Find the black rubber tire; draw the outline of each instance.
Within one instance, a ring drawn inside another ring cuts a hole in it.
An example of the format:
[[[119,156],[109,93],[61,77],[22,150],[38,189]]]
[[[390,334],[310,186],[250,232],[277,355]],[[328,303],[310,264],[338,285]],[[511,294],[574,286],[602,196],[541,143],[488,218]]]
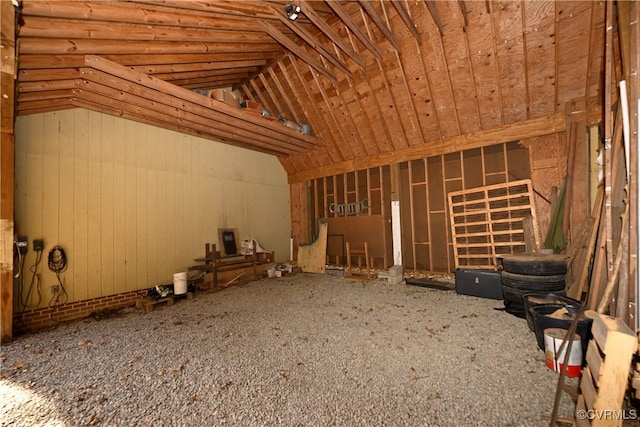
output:
[[[535,276],[548,276],[565,275],[567,272],[567,262],[563,255],[541,254],[516,254],[512,255],[503,255],[502,262],[503,271],[517,274]]]
[[[565,275],[540,276],[525,275],[501,271],[501,280],[503,285],[529,292],[552,292],[566,288]]]
[[[523,295],[533,292],[529,289],[520,287],[515,287],[508,285],[503,284],[502,288],[503,292],[503,299],[506,301],[510,301],[518,303],[524,305]],[[559,285],[554,289],[549,289],[542,292],[555,293],[560,293],[565,291],[564,285]],[[539,292],[538,290],[534,292]]]
[[[528,292],[523,292],[516,288],[506,285],[502,285],[503,296],[503,300],[512,304],[518,304],[524,308],[524,302],[523,297],[524,293],[530,293]]]
[[[517,303],[510,302],[505,300],[504,304],[505,306],[505,311],[508,313],[520,318],[526,318],[526,314],[522,305],[518,305]]]
[[[523,295],[530,293],[564,293],[566,286],[564,275],[546,276],[535,276],[523,275],[502,271],[501,274],[503,300],[509,311],[515,311],[511,314],[520,315],[515,313],[521,311],[522,316],[525,316]]]

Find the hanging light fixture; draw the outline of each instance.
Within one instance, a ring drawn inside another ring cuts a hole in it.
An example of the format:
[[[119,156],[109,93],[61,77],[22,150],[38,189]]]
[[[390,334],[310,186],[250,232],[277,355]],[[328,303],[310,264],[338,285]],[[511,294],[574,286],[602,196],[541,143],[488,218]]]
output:
[[[291,4],[292,3],[288,3],[285,5],[285,9],[289,20],[294,21],[296,20],[301,12],[301,10],[300,6]]]

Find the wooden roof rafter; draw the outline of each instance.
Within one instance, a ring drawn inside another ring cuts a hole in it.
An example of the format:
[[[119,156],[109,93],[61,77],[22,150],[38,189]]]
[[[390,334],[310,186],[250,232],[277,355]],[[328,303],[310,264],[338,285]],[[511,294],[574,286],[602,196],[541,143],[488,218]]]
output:
[[[78,79],[76,83],[78,88],[74,94],[76,100],[82,100],[110,106],[120,112],[118,116],[125,112],[135,113],[170,124],[176,122],[183,126],[190,127],[214,136],[222,138],[224,142],[247,148],[255,147],[262,151],[266,150],[281,155],[286,155],[291,149],[283,141],[272,141],[262,135],[257,135],[249,130],[243,129],[238,130],[237,121],[230,120],[223,123],[213,117],[209,117],[209,110],[201,106],[184,103],[180,106],[172,99],[163,99],[158,92],[149,88],[135,86],[127,93],[118,88],[123,85],[118,81],[123,80],[102,71],[87,68],[82,70],[87,79]],[[302,147],[298,147],[293,151],[301,151]],[[150,101],[155,98],[159,101]]]
[[[154,75],[158,74],[171,75],[181,75],[188,76],[188,73],[209,72],[216,71],[242,69],[251,69],[266,65],[266,60],[262,59],[249,59],[247,60],[226,61],[212,62],[207,62],[183,64],[170,64],[148,65],[134,65],[130,66],[131,69],[145,73]]]
[[[280,51],[279,46],[276,42],[248,43],[229,41],[217,43],[194,42],[190,43],[177,43],[169,41],[160,41],[151,43],[141,40],[105,40],[95,39],[91,40],[83,39],[70,40],[66,39],[34,38],[25,38],[21,41],[20,48],[21,54],[42,54],[47,53],[55,55],[64,55],[71,51],[75,54],[98,54],[102,55],[109,54],[205,54],[211,51],[226,53],[237,53],[263,51]]]
[[[359,70],[352,80],[357,81],[364,82],[366,89],[362,96],[357,89],[357,85],[354,85],[354,93],[358,96],[360,105],[362,105],[363,112],[367,117],[370,124],[370,129],[374,128],[371,124],[377,121],[382,121],[383,114],[381,110],[379,98],[375,96],[369,76],[367,74],[366,70]],[[372,138],[379,153],[389,150],[391,147],[390,142],[392,138],[390,134],[387,126],[382,126],[383,138]],[[365,99],[370,101],[371,106],[368,108],[364,108]],[[352,45],[354,49],[358,49],[356,44],[352,39]],[[373,119],[368,116],[371,114],[375,115]],[[363,21],[367,19],[363,13]],[[368,28],[365,24],[365,28],[368,29]]]
[[[305,0],[300,0],[302,5],[302,12],[319,30],[344,52],[355,62],[363,68],[367,68],[364,59],[349,46],[342,37],[339,36],[315,11],[310,3]]]
[[[395,8],[401,18],[411,33],[418,42],[421,45],[421,38],[416,25],[410,15],[406,8],[404,7],[400,1],[396,0],[391,0],[391,2]],[[434,5],[429,6],[430,10]],[[428,6],[431,2],[427,1]]]
[[[351,16],[339,3],[334,0],[324,0],[334,11],[349,29],[377,59],[382,59],[382,55],[375,42],[368,37],[355,22]]]
[[[337,155],[337,143],[334,135],[335,129],[328,125],[324,115],[320,112],[317,104],[313,99],[307,83],[302,77],[295,60],[290,53],[286,57],[291,65],[292,73],[289,73],[282,60],[278,62],[280,70],[291,87],[296,94],[296,99],[304,99],[306,102],[300,104],[310,106],[304,111],[306,116],[312,118],[314,122],[321,124],[320,129],[313,131],[320,134],[324,143],[321,147],[319,154],[324,154],[329,161],[333,162],[340,158]]]
[[[275,94],[268,82],[266,78],[265,73],[259,73],[259,79],[262,84],[264,90],[268,96],[262,95],[262,99],[268,107],[269,113],[274,117],[279,117],[282,112],[282,107],[278,98]],[[256,79],[253,79],[251,83],[257,85]]]
[[[209,2],[170,0],[137,0],[130,2],[133,5],[138,4],[138,6],[144,9],[148,8],[171,11],[180,10],[185,13],[202,14],[209,14],[216,13],[243,18],[252,17],[251,19],[269,20],[274,18],[270,11],[270,7],[259,1],[241,1]]]
[[[28,37],[86,39],[93,38],[101,40],[120,40],[123,34],[127,34],[127,39],[131,41],[137,40],[144,41],[167,41],[217,43],[224,43],[232,40],[237,43],[268,43],[269,37],[261,31],[257,25],[253,24],[251,29],[243,32],[218,29],[212,32],[210,28],[202,27],[179,27],[162,24],[155,25],[151,28],[148,24],[140,23],[105,22],[95,21],[88,25],[86,20],[53,18],[28,16],[24,18],[25,24],[21,31],[21,36]],[[60,30],[60,25],[66,27],[63,34]]]
[[[274,11],[282,22],[298,36],[306,42],[317,51],[322,56],[326,58],[330,62],[344,73],[350,75],[350,71],[346,64],[332,53],[314,36],[302,26],[298,25]]]
[[[170,7],[157,2],[142,4],[131,2],[125,2],[119,3],[99,1],[57,1],[53,2],[38,1],[34,2],[23,2],[23,10],[25,14],[40,17],[54,17],[64,16],[70,19],[150,25],[165,25],[175,27],[182,27],[248,31],[259,31],[254,19],[241,15],[231,15],[227,13],[213,12],[209,10],[198,10]]]
[[[401,47],[399,42],[391,30],[386,23],[380,16],[369,0],[358,0],[360,4],[369,17],[370,17],[386,38],[392,45],[396,51],[401,51]]]
[[[184,114],[189,116],[193,122],[201,123],[203,119],[211,121],[211,129],[226,129],[237,135],[237,139],[241,142],[245,140],[250,143],[254,139],[258,148],[280,147],[286,153],[294,152],[311,148],[315,145],[316,139],[310,136],[301,134],[294,130],[260,117],[256,117],[228,105],[147,75],[130,70],[120,65],[93,55],[88,55],[85,60],[87,64],[85,71],[85,79],[91,82],[112,87],[120,93],[106,92],[101,94],[106,97],[110,95],[120,97],[126,92],[130,92],[137,96],[142,96],[146,99],[143,106],[158,105],[163,102],[170,107],[180,106],[175,114]],[[131,103],[136,101],[135,97],[126,100]]]
[[[216,130],[213,131],[205,126],[198,126],[183,120],[173,118],[169,115],[160,115],[156,113],[151,113],[142,108],[134,109],[123,109],[122,105],[114,104],[113,99],[101,99],[97,96],[95,99],[75,98],[70,99],[69,103],[74,106],[139,122],[193,136],[218,141],[235,146],[278,156],[287,155],[280,150],[264,146],[256,147],[254,144],[242,142],[231,136],[225,136],[225,134]]]
[[[274,26],[265,22],[260,22],[260,24],[268,34],[272,36],[276,41],[280,43],[286,48],[316,70],[329,79],[335,81],[335,76],[322,64],[310,55],[303,49],[296,44]]]
[[[361,135],[357,130],[358,127],[354,119],[354,114],[349,111],[348,99],[346,99],[344,92],[338,83],[332,83],[333,89],[336,95],[333,99],[336,100],[336,107],[333,109],[342,112],[341,121],[346,124],[341,126],[348,131],[347,137],[350,142],[349,146],[351,147],[351,156],[354,158],[363,157],[366,153],[366,146]],[[349,82],[348,76],[345,82]]]
[[[442,22],[434,0],[425,0],[428,8],[438,28],[441,37],[444,34]],[[459,0],[459,5],[463,14],[465,25],[467,25],[467,16],[466,7],[463,0]]]
[[[285,87],[279,80],[277,75],[274,71],[273,68],[269,68],[267,71],[272,81],[275,86],[275,91],[271,90],[275,93],[279,93],[287,107],[287,110],[290,115],[288,118],[296,122],[300,122],[304,119],[297,114],[297,108],[293,104],[289,91]]]
[[[461,12],[463,16],[465,28],[467,27],[469,23],[468,18],[468,11],[465,2],[465,0],[458,0],[458,2]]]
[[[315,86],[318,90],[324,102],[326,112],[331,119],[333,125],[339,132],[342,143],[338,142],[337,146],[340,157],[342,160],[353,159],[353,154],[350,145],[345,142],[350,140],[344,133],[343,128],[339,123],[335,113],[335,110],[331,103],[329,96],[322,83],[314,73],[313,78]]]
[[[167,68],[173,66],[187,66],[205,68],[218,67],[220,63],[231,65],[239,61],[261,61],[266,64],[268,58],[276,56],[276,51],[272,50],[266,56],[264,52],[230,53],[178,54],[147,54],[143,55],[133,54],[103,54],[102,57],[125,66]],[[27,70],[46,68],[76,68],[84,66],[84,54],[71,54],[59,55],[53,58],[49,55],[35,54],[24,54],[20,56],[22,66]]]
[[[386,73],[384,65],[382,61],[376,61],[383,84],[388,97],[388,101],[389,105],[394,107],[388,109],[391,110],[394,117],[392,122],[400,126],[400,132],[395,133],[391,141],[394,150],[406,148],[409,145],[407,128],[398,108],[397,107],[399,104],[394,93],[394,85],[390,83]],[[382,10],[385,22],[390,26],[390,21],[386,7],[384,2],[381,2]],[[403,74],[403,78],[406,87],[406,80]],[[399,54],[399,51],[394,53]]]

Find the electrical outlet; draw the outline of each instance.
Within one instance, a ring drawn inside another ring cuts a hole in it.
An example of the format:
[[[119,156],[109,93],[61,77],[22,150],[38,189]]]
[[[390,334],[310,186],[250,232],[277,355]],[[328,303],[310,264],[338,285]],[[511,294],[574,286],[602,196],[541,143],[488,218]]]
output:
[[[27,237],[23,236],[19,236],[16,242],[16,245],[21,255],[25,255],[27,253],[28,249],[28,242]]]
[[[34,239],[33,243],[33,247],[34,251],[38,252],[39,251],[43,251],[44,249],[44,241],[41,239]]]
[[[51,293],[54,294],[59,292],[59,286],[57,285],[52,285],[51,288]]]

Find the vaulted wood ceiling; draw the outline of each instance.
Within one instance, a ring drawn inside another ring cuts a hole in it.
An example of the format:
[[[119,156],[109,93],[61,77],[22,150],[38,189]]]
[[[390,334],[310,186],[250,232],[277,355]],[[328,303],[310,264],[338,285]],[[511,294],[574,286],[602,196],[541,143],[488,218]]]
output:
[[[17,115],[82,107],[277,155],[290,176],[340,163],[351,164],[461,135],[547,117],[564,112],[566,103],[579,97],[588,107],[599,107],[604,45],[604,2],[589,1],[381,1],[318,1],[290,0],[303,11],[295,22],[287,18],[284,1],[118,1],[104,2],[23,0],[19,17]],[[244,99],[258,102],[272,115],[271,119],[222,103],[195,91],[233,87]],[[306,135],[272,118],[279,116],[291,122],[310,125],[314,135]]]

